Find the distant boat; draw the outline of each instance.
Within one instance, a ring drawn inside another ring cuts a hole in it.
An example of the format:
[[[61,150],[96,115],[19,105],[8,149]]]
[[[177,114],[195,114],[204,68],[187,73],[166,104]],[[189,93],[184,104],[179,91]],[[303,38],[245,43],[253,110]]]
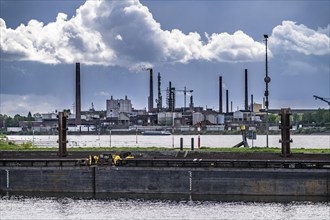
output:
[[[170,135],[172,134],[168,131],[146,131],[141,133],[144,135]]]

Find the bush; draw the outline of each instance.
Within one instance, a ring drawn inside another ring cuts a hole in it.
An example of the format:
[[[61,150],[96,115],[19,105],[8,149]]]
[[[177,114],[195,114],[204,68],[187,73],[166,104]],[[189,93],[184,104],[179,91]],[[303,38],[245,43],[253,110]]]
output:
[[[26,142],[25,141],[22,145],[21,143],[21,147],[23,147],[25,149],[31,148],[32,146],[32,142],[30,141]]]

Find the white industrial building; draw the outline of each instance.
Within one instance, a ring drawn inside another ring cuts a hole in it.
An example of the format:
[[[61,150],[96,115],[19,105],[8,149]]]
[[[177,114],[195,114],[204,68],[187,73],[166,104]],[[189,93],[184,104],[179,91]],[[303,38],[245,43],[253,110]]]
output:
[[[178,118],[182,118],[182,113],[178,112],[161,112],[157,114],[157,118],[159,126],[160,125],[173,125],[174,121],[174,119]]]
[[[120,113],[126,113],[131,114],[132,112],[132,105],[131,100],[127,99],[127,96],[125,96],[125,99],[113,99],[112,95],[110,100],[106,100],[106,109],[107,113],[106,114],[107,118],[118,118]]]
[[[204,121],[204,115],[200,112],[194,112],[192,115],[192,116],[193,125],[195,125],[199,123],[200,122]]]

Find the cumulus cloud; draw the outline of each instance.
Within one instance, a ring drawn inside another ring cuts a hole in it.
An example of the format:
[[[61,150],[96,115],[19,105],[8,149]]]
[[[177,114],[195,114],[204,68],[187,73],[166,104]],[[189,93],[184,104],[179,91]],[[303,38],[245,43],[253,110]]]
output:
[[[86,1],[76,12],[75,16],[68,19],[67,14],[59,13],[55,21],[45,25],[40,21],[32,20],[26,25],[22,24],[15,29],[7,28],[4,20],[0,18],[1,42],[1,51],[2,59],[29,60],[52,64],[82,62],[86,64],[92,64],[115,66],[123,66],[133,70],[145,67],[149,67],[157,63],[187,63],[193,60],[204,60],[216,62],[245,62],[262,60],[264,56],[264,44],[256,41],[240,30],[232,34],[226,33],[205,34],[208,41],[203,42],[199,33],[193,32],[186,34],[177,29],[169,30],[163,30],[160,25],[153,17],[150,11],[137,0],[128,1]],[[309,29],[302,25],[297,25],[292,22],[285,22],[275,28],[270,39],[273,47],[283,47],[288,50],[294,50],[301,53],[321,55],[327,53],[329,47],[325,47],[325,41],[329,42],[329,37],[319,32]]]
[[[324,28],[319,27],[317,32],[321,33],[322,34],[326,34],[329,38],[330,34],[330,24],[328,24],[328,26]]]
[[[4,94],[0,94],[1,105],[0,110],[0,114],[5,114],[3,113],[13,116],[16,114],[25,115],[29,114],[27,113],[29,112],[33,113],[40,112],[46,112],[53,111],[58,107],[60,106],[59,103],[62,102],[53,96],[47,95],[42,96],[30,94],[31,95],[18,95]]]
[[[265,49],[264,45],[260,43],[256,42],[250,37],[241,31],[238,31],[231,35],[227,33],[216,34],[212,34],[210,37],[207,35],[209,42],[205,47],[206,52],[208,56],[208,58],[217,60],[218,61],[245,61],[260,60],[264,57]]]
[[[329,53],[330,42],[329,33],[329,25],[325,29],[320,28],[316,31],[305,26],[301,24],[299,25],[292,21],[283,21],[282,24],[274,28],[270,40],[270,48],[283,51],[293,51],[307,55],[325,55]]]
[[[71,63],[83,60],[90,64],[95,64],[104,62],[115,57],[113,51],[104,44],[101,34],[86,25],[81,25],[81,13],[78,8],[76,17],[74,17],[67,21],[67,14],[59,13],[55,21],[45,25],[41,22],[34,20],[29,21],[27,25],[22,24],[14,30],[6,27],[6,24],[4,20],[0,18],[0,24],[1,38],[0,42],[1,46],[1,52],[2,58],[7,58],[11,59],[36,61],[53,64],[62,63]]]

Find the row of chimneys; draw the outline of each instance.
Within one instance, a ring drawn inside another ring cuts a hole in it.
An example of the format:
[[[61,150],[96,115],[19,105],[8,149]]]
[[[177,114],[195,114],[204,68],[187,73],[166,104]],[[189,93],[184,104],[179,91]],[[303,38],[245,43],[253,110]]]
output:
[[[246,68],[245,71],[245,110],[247,111],[249,110],[248,97],[248,73]],[[223,91],[222,86],[222,76],[219,76],[219,113],[223,113],[223,109],[222,92]],[[229,111],[229,92],[227,88],[226,93],[226,113],[230,112]],[[253,95],[251,95],[251,111],[253,108]],[[231,112],[232,110],[232,102],[231,104]]]
[[[153,102],[153,71],[151,67],[150,70],[150,82],[148,102],[148,109],[149,113],[154,111]],[[245,71],[245,110],[247,111],[249,110],[248,97],[248,73],[246,68]],[[222,109],[223,104],[222,97],[222,76],[220,76],[219,79],[219,113],[223,113],[223,107]],[[160,109],[162,104],[162,98],[160,90],[160,73],[158,73],[158,91],[157,108]],[[229,111],[229,92],[227,88],[226,93],[226,113],[230,112]],[[253,108],[253,95],[251,95],[251,111]],[[169,88],[171,91],[171,81],[170,84]],[[232,110],[232,102],[231,104],[231,112]],[[171,107],[168,108],[172,109]],[[171,103],[168,104],[171,105]]]
[[[81,124],[81,99],[80,78],[80,63],[76,63],[76,118],[75,122],[77,126]],[[149,112],[150,112],[154,111],[153,102],[153,71],[151,67],[150,70],[150,94],[148,98],[148,108]],[[245,69],[245,110],[248,111],[248,76],[247,69]],[[219,79],[219,113],[223,113],[222,94],[222,76],[220,76]],[[161,81],[160,73],[158,73],[158,91],[157,108],[161,108],[162,104],[162,98],[160,90],[160,79]],[[229,92],[227,88],[226,93],[226,113],[230,112],[229,111]],[[251,106],[253,102],[253,95],[251,95]],[[231,104],[231,112],[232,110],[232,102]],[[252,105],[251,108],[252,110]]]

